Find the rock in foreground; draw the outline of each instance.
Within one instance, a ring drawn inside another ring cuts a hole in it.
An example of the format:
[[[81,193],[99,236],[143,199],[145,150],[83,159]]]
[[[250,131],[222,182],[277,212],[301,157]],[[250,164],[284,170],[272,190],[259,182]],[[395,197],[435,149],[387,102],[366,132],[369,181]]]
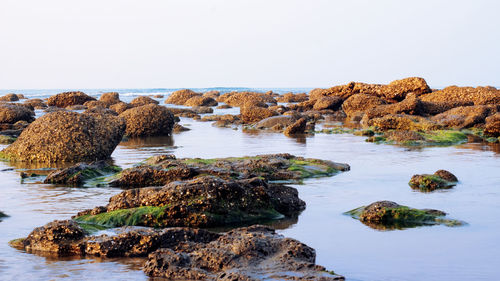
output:
[[[125,130],[125,124],[121,118],[110,115],[82,114],[71,112],[58,111],[44,115],[29,125],[21,134],[17,140],[8,147],[2,151],[2,156],[15,161],[38,162],[52,163],[55,162],[74,162],[103,160],[108,159],[113,151],[121,140]]]
[[[445,218],[446,214],[445,212],[437,210],[425,209],[416,209],[400,205],[394,202],[388,201],[378,201],[366,206],[360,207],[347,212],[345,214],[359,220],[364,224],[372,228],[380,230],[387,230],[402,229],[428,225],[435,225],[442,224],[448,226],[461,226],[465,224],[464,222]]]
[[[167,108],[154,104],[149,104],[140,106],[129,109],[119,115],[124,118],[126,122],[126,135],[132,137],[157,136],[167,136],[171,134],[174,123],[174,116]]]

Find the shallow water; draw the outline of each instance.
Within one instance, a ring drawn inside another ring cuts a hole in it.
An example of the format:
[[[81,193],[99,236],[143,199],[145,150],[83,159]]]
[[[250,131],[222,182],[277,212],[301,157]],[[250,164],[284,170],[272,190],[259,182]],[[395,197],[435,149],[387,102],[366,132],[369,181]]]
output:
[[[211,124],[183,118],[180,123],[193,130],[169,137],[127,141],[119,145],[112,155],[114,163],[123,167],[128,167],[154,154],[173,153],[178,157],[198,157],[207,158],[287,152],[299,156],[326,159],[350,164],[352,170],[332,177],[306,180],[303,185],[294,185],[299,191],[299,196],[308,203],[306,210],[299,216],[298,221],[282,224],[286,229],[279,230],[283,235],[297,239],[316,249],[318,263],[352,280],[496,280],[500,273],[500,247],[497,240],[500,236],[500,160],[499,147],[480,144],[468,144],[456,147],[444,147],[416,149],[368,143],[361,137],[345,134],[332,135],[320,134],[304,139],[288,138],[281,134],[263,133],[257,134],[224,128],[212,128]],[[34,228],[56,219],[66,219],[82,210],[106,204],[109,197],[121,191],[113,188],[73,188],[32,183],[21,184],[18,170],[0,171],[0,209],[11,216],[0,221],[0,280],[70,280],[147,280],[141,269],[142,259],[82,259],[56,260],[25,253],[7,246],[9,240],[25,236]],[[466,221],[469,225],[462,227],[433,226],[391,231],[374,230],[341,213],[378,200],[389,200],[413,207],[439,209],[449,213],[449,217]],[[413,192],[407,183],[412,175],[418,173],[432,173],[439,169],[446,169],[458,176],[460,183],[450,190],[427,193]],[[0,170],[12,168],[9,163],[0,162]]]

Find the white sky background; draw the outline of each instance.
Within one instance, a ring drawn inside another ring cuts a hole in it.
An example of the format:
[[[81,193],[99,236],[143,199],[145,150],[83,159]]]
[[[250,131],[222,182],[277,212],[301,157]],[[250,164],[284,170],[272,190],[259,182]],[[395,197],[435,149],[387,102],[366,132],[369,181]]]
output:
[[[129,88],[234,86],[263,87],[326,87],[353,81],[383,83],[409,76],[422,76],[434,87],[453,85],[500,85],[500,1],[448,1],[432,0],[408,1],[396,0],[392,1],[274,0],[144,0],[140,1],[120,0],[0,0],[0,89],[50,88]]]

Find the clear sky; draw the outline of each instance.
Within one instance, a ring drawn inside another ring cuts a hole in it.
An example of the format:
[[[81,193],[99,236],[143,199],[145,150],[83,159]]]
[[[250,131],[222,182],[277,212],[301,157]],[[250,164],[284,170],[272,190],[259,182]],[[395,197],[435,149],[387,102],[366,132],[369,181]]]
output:
[[[418,1],[332,0],[135,0],[0,0],[0,89],[52,88],[133,88],[238,86],[261,87],[326,87],[353,81],[383,83],[409,76],[423,76],[432,87],[451,85],[500,85],[500,1],[460,1],[422,0]]]

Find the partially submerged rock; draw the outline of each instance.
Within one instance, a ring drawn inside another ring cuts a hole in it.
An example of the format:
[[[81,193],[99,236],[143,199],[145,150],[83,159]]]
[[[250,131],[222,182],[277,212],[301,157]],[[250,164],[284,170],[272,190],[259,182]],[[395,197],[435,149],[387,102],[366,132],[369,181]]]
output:
[[[278,103],[277,102],[270,93],[245,92],[232,92],[221,95],[217,99],[217,101],[222,102],[234,107],[241,107],[249,103],[275,104]]]
[[[194,91],[187,89],[182,89],[184,90],[179,90],[172,93],[165,101],[166,104],[170,104],[183,105],[187,102],[186,101],[193,97],[197,96],[201,96],[202,94],[194,92]]]
[[[380,230],[387,230],[402,229],[428,225],[436,225],[441,224],[447,226],[461,226],[465,224],[464,222],[445,218],[446,213],[438,210],[426,209],[416,209],[400,205],[394,202],[388,201],[378,201],[366,206],[360,207],[347,212],[345,214],[359,220],[370,227]]]
[[[193,107],[198,106],[217,106],[218,104],[218,102],[214,99],[210,97],[202,96],[196,96],[189,98],[184,104],[185,106],[189,106]]]
[[[300,135],[305,133],[307,123],[307,119],[303,117],[304,118],[301,118],[285,129],[284,134],[287,136],[291,136]]]
[[[19,100],[19,96],[15,94],[11,93],[1,96],[0,97],[0,101],[17,101]]]
[[[109,183],[110,186],[131,188],[134,187],[157,186],[162,186],[173,181],[190,179],[199,174],[199,172],[194,169],[187,166],[175,166],[170,168],[164,169],[162,167],[156,166],[141,165],[136,167],[130,168],[125,170],[117,176],[118,178]]]
[[[158,105],[159,103],[159,102],[147,96],[140,96],[135,98],[129,103],[134,107],[136,107],[150,104],[154,104]]]
[[[66,112],[60,111],[47,114],[39,118],[28,126],[21,134],[17,140],[1,152],[2,157],[16,161],[37,162],[53,163],[54,162],[74,162],[103,160],[108,159],[113,151],[121,140],[125,130],[125,124],[121,118],[107,114],[103,115],[91,114],[80,114],[73,112]]]
[[[177,227],[160,229],[126,227],[115,229],[113,235],[88,236],[83,228],[73,221],[54,221],[32,231],[27,238],[14,240],[9,243],[14,247],[38,255],[61,257],[65,256],[128,257],[140,257],[149,256],[143,270],[151,277],[160,277],[178,280],[236,280],[256,280],[254,276],[264,277],[269,280],[345,280],[342,276],[337,275],[321,266],[315,264],[315,250],[296,240],[283,237],[270,228],[258,225],[235,229],[226,233],[217,233],[199,229]]]
[[[490,116],[485,119],[486,122],[484,132],[485,135],[493,137],[500,137],[500,113],[493,114],[495,115]]]
[[[497,113],[497,106],[478,105],[476,106],[462,106],[454,108],[442,113],[432,117],[433,121],[448,127],[460,129],[475,126],[480,124],[484,124],[485,120],[488,116]]]
[[[82,105],[86,102],[88,101],[95,100],[96,99],[90,96],[89,96],[82,92],[76,91],[78,92],[66,92],[55,95],[50,97],[47,101],[47,105],[50,106],[55,106],[60,108],[64,108],[75,105]]]
[[[241,120],[245,123],[253,123],[258,122],[269,117],[275,116],[279,114],[278,113],[274,111],[267,108],[254,106],[244,106],[240,108],[240,110]]]
[[[285,216],[292,216],[296,215],[305,208],[305,203],[299,199],[297,189],[287,186],[266,184],[266,181],[256,178],[241,180],[226,180],[209,176],[202,176],[189,181],[178,182],[172,182],[163,187],[153,187],[133,189],[125,191],[112,197],[108,205],[79,213],[75,219],[80,222],[110,227],[133,225],[161,227],[178,226],[207,227],[239,224],[265,220],[279,219]]]
[[[45,178],[44,183],[57,184],[62,184],[80,186],[86,181],[95,178],[100,177],[111,174],[121,171],[119,167],[110,165],[104,161],[98,161],[89,164],[85,163],[79,163],[73,166],[66,168],[53,171]]]
[[[99,101],[107,105],[107,107],[121,102],[120,98],[119,97],[119,93],[115,92],[106,92],[108,93],[104,93],[100,96]]]
[[[235,229],[220,236],[216,239],[203,245],[186,245],[180,252],[173,249],[160,249],[149,255],[148,260],[143,269],[148,276],[179,280],[295,280],[344,280],[344,278],[331,272],[327,272],[325,268],[315,264],[315,250],[296,240],[284,237],[275,233],[273,229],[258,225],[250,227]]]
[[[0,123],[4,123],[13,124],[19,121],[24,121],[31,122],[35,120],[35,113],[31,110],[24,106],[16,104],[0,104]]]
[[[120,114],[119,116],[125,119],[126,123],[126,130],[125,135],[133,137],[156,136],[167,136],[171,134],[174,123],[174,115],[165,107],[154,104],[148,104],[142,106],[131,108]]]
[[[412,176],[411,180],[410,180],[409,184],[413,189],[417,189],[423,191],[433,191],[437,189],[447,189],[451,188],[457,184],[458,180],[456,176],[449,172],[445,170],[437,170],[433,175],[428,174],[416,175]]]

